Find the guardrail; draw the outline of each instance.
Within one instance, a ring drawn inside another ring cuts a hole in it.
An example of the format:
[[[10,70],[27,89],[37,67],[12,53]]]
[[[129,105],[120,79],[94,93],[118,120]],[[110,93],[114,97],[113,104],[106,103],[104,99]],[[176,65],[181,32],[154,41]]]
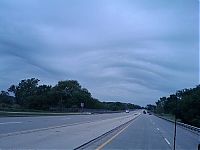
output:
[[[187,129],[197,132],[199,135],[200,133],[200,128],[186,124],[182,123],[177,121],[177,125],[181,126]],[[153,114],[156,116],[163,119],[173,123],[175,123],[175,121],[173,120],[168,119],[164,117],[160,116],[156,114]]]

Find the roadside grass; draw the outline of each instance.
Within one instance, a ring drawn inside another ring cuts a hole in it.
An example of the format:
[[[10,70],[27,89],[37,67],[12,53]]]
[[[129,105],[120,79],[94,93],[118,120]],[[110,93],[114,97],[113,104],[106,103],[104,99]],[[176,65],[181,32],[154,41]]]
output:
[[[167,114],[161,113],[163,114],[156,114],[162,117],[167,119],[175,121],[173,120],[175,120],[175,116],[171,114]],[[178,122],[181,122],[181,119],[177,119]]]
[[[17,111],[19,112],[7,111],[0,111],[0,117],[24,117],[28,116],[26,117],[31,116],[54,116],[69,115],[80,115],[82,114],[87,115],[88,113],[88,115],[91,113],[83,112],[69,112],[65,113],[55,112],[21,112]]]

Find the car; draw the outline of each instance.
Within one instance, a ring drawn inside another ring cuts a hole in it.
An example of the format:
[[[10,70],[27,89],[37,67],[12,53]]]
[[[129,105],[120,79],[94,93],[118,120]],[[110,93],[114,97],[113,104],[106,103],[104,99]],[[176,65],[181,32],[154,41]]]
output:
[[[146,114],[146,111],[143,111],[143,114]]]
[[[129,110],[124,111],[127,113],[129,113]]]

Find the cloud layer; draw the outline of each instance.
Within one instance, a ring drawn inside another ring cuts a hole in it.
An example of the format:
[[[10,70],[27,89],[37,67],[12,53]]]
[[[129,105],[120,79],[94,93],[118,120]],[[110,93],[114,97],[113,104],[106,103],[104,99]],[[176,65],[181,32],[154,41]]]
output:
[[[93,96],[105,101],[121,101],[130,102],[142,105],[155,102],[160,96],[164,96],[183,88],[197,85],[199,77],[199,61],[198,16],[199,12],[198,7],[198,1],[178,0],[172,2],[166,1],[150,0],[84,0],[86,1],[78,0],[69,1],[61,0],[59,2],[52,0],[20,0],[0,0],[0,89],[7,89],[10,84],[14,84],[25,78],[35,77],[40,79],[46,84],[56,84],[57,80],[75,79],[91,91]]]

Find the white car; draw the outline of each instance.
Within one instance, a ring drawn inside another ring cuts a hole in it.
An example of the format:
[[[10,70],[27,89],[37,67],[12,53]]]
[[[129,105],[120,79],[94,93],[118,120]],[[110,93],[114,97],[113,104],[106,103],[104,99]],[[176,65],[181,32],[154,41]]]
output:
[[[127,113],[129,113],[129,110],[124,111]]]

